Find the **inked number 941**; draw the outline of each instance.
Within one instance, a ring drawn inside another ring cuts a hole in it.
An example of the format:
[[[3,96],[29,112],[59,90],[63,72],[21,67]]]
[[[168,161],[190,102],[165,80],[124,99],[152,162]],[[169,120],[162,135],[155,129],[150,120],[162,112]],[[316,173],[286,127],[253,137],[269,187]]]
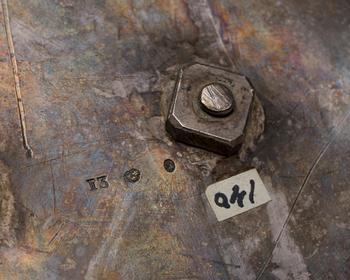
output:
[[[215,204],[220,207],[222,207],[228,209],[234,204],[237,202],[238,206],[242,208],[244,207],[244,200],[248,192],[244,191],[244,190],[240,192],[240,188],[238,185],[234,185],[232,189],[232,194],[229,200],[225,193],[217,192],[214,197]],[[255,181],[254,180],[250,180],[250,191],[248,197],[249,201],[253,204],[255,203],[254,198],[255,185]]]

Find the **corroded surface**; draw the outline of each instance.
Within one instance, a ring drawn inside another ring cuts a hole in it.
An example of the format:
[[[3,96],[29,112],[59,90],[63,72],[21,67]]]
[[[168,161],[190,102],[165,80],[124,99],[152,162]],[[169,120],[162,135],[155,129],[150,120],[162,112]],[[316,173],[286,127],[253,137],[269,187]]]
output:
[[[349,159],[349,46],[350,34],[349,3],[345,1],[245,1],[219,0],[199,1],[69,1],[36,1],[10,0],[9,10],[23,99],[27,117],[28,139],[34,152],[34,159],[27,159],[22,145],[13,82],[13,78],[2,14],[0,25],[0,151],[1,279],[290,279],[350,279],[350,241],[348,173]],[[249,77],[266,111],[266,134],[243,164],[236,157],[226,158],[173,142],[165,133],[164,120],[177,66],[195,59],[232,68]],[[201,193],[211,183],[253,166],[258,168],[272,198],[269,204],[218,224]],[[90,191],[86,179],[108,174],[110,187]],[[124,180],[124,173],[132,168],[140,170],[140,180],[134,183]],[[176,166],[175,172],[167,172],[164,167],[165,159],[172,159]]]

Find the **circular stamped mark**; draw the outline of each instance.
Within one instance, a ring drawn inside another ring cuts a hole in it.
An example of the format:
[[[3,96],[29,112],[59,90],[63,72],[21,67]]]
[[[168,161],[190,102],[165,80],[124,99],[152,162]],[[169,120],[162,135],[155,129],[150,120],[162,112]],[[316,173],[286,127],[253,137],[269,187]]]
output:
[[[176,167],[174,161],[170,159],[166,159],[164,162],[164,167],[167,172],[174,172]]]
[[[134,183],[140,180],[141,174],[140,170],[139,170],[135,168],[131,168],[131,169],[125,172],[124,175],[124,179],[129,182]]]

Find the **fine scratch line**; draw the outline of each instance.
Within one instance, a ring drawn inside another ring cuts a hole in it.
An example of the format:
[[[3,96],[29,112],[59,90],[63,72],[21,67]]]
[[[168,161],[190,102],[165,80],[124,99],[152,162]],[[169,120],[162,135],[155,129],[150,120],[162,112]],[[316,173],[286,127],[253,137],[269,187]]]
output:
[[[231,66],[235,68],[235,71],[238,71],[238,67],[236,61],[233,61],[226,47],[220,34],[220,29],[219,31],[216,23],[215,20],[211,7],[210,3],[206,0],[205,3],[205,5],[207,9],[207,13],[211,22],[213,28],[216,34],[218,44],[221,46],[222,50],[226,56],[231,65]]]
[[[310,178],[316,168],[318,164],[325,154],[330,146],[335,140],[343,125],[350,115],[350,110],[341,121],[335,126],[334,131],[331,136],[328,142],[322,148],[313,162],[303,181],[301,186],[298,191],[287,217],[282,226],[282,228],[279,233],[275,242],[274,246],[271,251],[269,256],[263,267],[255,280],[260,280],[272,259],[274,252],[278,245],[283,234],[285,229],[289,223],[295,208],[298,200],[304,188],[309,181]]]
[[[7,0],[1,0],[5,26],[6,34],[11,62],[13,71],[14,79],[15,90],[19,115],[21,130],[22,135],[23,145],[26,151],[28,157],[33,157],[33,152],[28,142],[26,125],[25,120],[25,114],[20,87],[20,82],[18,72],[17,60],[16,60],[14,47],[9,17],[8,4]]]

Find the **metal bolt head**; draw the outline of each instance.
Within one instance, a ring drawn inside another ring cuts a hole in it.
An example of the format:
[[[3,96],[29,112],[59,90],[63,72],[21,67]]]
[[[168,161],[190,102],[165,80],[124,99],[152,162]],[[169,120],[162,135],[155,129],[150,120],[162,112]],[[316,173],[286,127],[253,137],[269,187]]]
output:
[[[232,111],[234,106],[234,100],[233,96],[231,92],[227,87],[222,84],[218,83],[211,83],[211,84],[204,86],[201,91],[200,98],[200,103],[203,110],[213,116],[222,117],[229,115]]]
[[[180,69],[175,89],[166,124],[166,128],[169,133],[175,140],[211,151],[225,155],[230,155],[237,151],[244,138],[245,128],[248,121],[253,101],[253,90],[246,78],[243,76],[215,66],[198,63],[187,65]],[[211,97],[209,89],[213,90],[213,87],[205,88],[209,85],[215,85],[219,93],[214,93],[218,95],[222,94],[226,96],[232,95],[232,99],[231,103],[225,98],[220,98],[220,102],[212,102],[214,98]],[[214,114],[217,109],[226,113],[220,117]]]

